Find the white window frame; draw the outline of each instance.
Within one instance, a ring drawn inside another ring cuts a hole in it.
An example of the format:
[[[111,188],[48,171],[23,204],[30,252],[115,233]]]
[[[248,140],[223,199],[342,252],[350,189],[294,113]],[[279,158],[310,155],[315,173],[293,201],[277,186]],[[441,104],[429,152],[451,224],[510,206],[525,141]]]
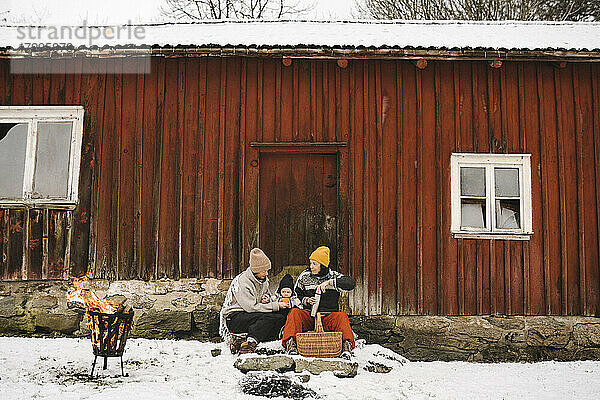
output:
[[[76,207],[78,202],[78,196],[79,174],[80,168],[84,110],[82,106],[0,106],[0,123],[28,123],[28,132],[22,198],[18,200],[0,199],[0,206],[7,207],[52,207],[72,209]],[[70,145],[70,155],[67,194],[66,198],[33,198],[33,182],[35,175],[35,169],[37,153],[37,127],[39,122],[73,122],[72,127]]]
[[[452,214],[451,231],[455,238],[529,240],[532,233],[531,178],[531,154],[492,154],[470,153],[452,153],[451,158],[451,210]],[[480,167],[485,168],[486,188],[486,224],[487,228],[464,228],[461,225],[460,167]],[[501,229],[495,228],[495,201],[494,168],[518,168],[519,172],[520,198],[520,229]]]

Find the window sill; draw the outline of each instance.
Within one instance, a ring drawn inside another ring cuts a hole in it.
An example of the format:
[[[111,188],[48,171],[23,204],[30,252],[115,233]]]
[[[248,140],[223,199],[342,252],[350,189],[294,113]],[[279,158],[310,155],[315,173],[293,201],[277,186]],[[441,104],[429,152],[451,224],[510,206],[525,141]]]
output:
[[[48,202],[39,202],[41,203],[29,202],[26,203],[22,202],[19,203],[15,202],[0,202],[0,209],[46,209],[69,210],[73,210],[77,207],[78,203],[64,202],[54,202],[56,203]]]
[[[506,240],[529,241],[533,233],[534,232],[526,233],[520,233],[516,234],[506,233],[497,233],[475,232],[452,232],[453,238],[458,239],[477,239],[500,240]]]

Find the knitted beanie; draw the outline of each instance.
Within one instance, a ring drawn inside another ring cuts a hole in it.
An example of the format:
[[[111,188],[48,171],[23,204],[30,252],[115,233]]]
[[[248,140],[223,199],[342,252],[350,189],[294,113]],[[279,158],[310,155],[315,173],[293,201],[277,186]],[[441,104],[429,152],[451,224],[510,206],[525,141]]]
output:
[[[326,267],[328,267],[330,262],[330,250],[328,247],[324,246],[320,246],[311,254],[309,258],[310,260],[314,260],[318,262],[322,265]]]
[[[259,273],[268,271],[271,267],[271,262],[262,250],[258,248],[255,248],[250,251],[250,257],[249,262],[250,268],[253,273]]]
[[[290,274],[286,274],[280,281],[277,293],[281,293],[282,288],[288,288],[292,290],[292,294],[294,291],[294,285],[293,278]]]

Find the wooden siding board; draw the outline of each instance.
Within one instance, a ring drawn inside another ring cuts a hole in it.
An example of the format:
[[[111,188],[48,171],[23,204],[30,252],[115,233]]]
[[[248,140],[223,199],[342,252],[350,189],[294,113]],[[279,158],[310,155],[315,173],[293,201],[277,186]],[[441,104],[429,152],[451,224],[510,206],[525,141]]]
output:
[[[237,261],[237,265],[234,266],[236,273],[240,272],[244,270],[245,249],[246,237],[245,232],[247,227],[245,217],[246,212],[245,208],[246,194],[245,184],[246,172],[245,174],[246,160],[246,117],[245,113],[246,107],[247,63],[248,59],[242,59],[240,69],[240,106],[239,110],[240,126],[240,131],[238,144],[240,153],[239,166],[238,193],[238,205],[239,225],[237,235],[238,244],[237,248],[238,254]]]
[[[422,95],[421,108],[421,144],[419,153],[420,159],[420,179],[418,183],[421,197],[422,232],[421,249],[423,255],[422,262],[422,278],[421,282],[423,293],[423,313],[427,315],[437,315],[439,305],[438,292],[439,283],[437,277],[438,264],[437,249],[437,199],[436,168],[430,168],[436,165],[436,114],[434,77],[434,66],[430,66],[421,72],[421,91]],[[400,192],[397,197],[403,197]]]
[[[240,156],[239,148],[240,120],[240,93],[241,87],[240,78],[241,74],[240,70],[241,66],[240,59],[228,63],[227,74],[228,74],[227,83],[226,121],[225,156],[225,185],[224,200],[226,204],[223,217],[225,222],[224,257],[224,277],[231,279],[237,274],[238,250],[239,242],[237,233],[239,229],[238,218],[239,213],[238,204],[238,190],[236,190],[240,176],[239,172],[240,166],[239,160]]]
[[[177,196],[178,180],[178,156],[179,152],[177,136],[178,122],[178,84],[178,75],[179,63],[177,59],[166,59],[165,64],[165,81],[169,83],[165,85],[165,97],[160,165],[160,179],[161,185],[158,215],[159,222],[158,231],[157,264],[158,278],[173,277],[178,269],[179,215]]]
[[[9,215],[7,232],[5,232],[5,237],[8,238],[7,251],[7,260],[6,279],[11,280],[22,280],[23,251],[24,249],[23,243],[24,235],[24,210],[11,209],[13,210],[7,210]]]
[[[261,83],[262,101],[260,110],[262,124],[260,128],[261,140],[264,142],[274,142],[277,140],[276,135],[276,102],[280,101],[280,99],[276,97],[276,60],[261,60],[262,67],[262,79]],[[308,101],[308,94],[306,94],[306,101]],[[306,119],[306,114],[302,116]],[[305,110],[305,112],[309,112],[309,110]]]
[[[531,154],[531,181],[533,234],[528,244],[528,252],[523,257],[528,258],[529,270],[527,285],[528,292],[526,294],[529,300],[529,307],[526,313],[535,314],[545,313],[544,272],[544,238],[546,234],[544,230],[543,217],[542,182],[541,157],[539,152],[540,146],[540,126],[538,116],[540,112],[539,102],[537,68],[532,65],[525,65],[523,69],[524,92],[523,111],[524,118],[521,122],[524,130],[525,152]]]
[[[261,156],[260,163],[260,188],[268,188],[276,186],[277,174],[279,172],[277,166],[278,159],[274,156]],[[277,221],[276,216],[277,211],[275,206],[278,199],[277,193],[272,193],[259,198],[260,206],[260,226],[266,226],[268,221]],[[276,231],[268,229],[261,229],[260,234],[260,247],[268,256],[276,253]],[[277,266],[278,260],[273,260],[274,266]]]
[[[382,62],[377,62],[375,66],[375,99],[376,147],[376,156],[375,160],[377,175],[377,196],[376,198],[377,210],[384,210],[383,201],[383,178],[384,166],[382,158],[383,146],[383,137],[382,124],[383,114],[382,83],[381,85],[382,76],[381,72]],[[383,265],[384,261],[382,256],[384,243],[383,242],[383,232],[384,222],[380,217],[380,212],[378,212],[376,225],[377,225],[376,241],[377,245],[376,256],[376,308],[376,313],[380,315],[382,311],[383,285]]]
[[[562,308],[561,303],[562,290],[561,279],[561,258],[559,190],[550,188],[558,188],[558,174],[557,137],[558,128],[556,124],[556,111],[555,107],[556,95],[554,84],[553,70],[551,66],[540,65],[538,72],[541,108],[540,116],[541,124],[541,133],[540,153],[542,157],[542,168],[545,209],[544,219],[546,238],[545,249],[544,247],[546,269],[545,273],[546,279],[547,313],[552,314],[559,314]],[[550,242],[551,237],[554,241]]]
[[[101,123],[101,138],[99,150],[99,175],[98,194],[96,208],[97,212],[96,251],[94,277],[101,278],[107,278],[112,262],[112,255],[110,250],[111,242],[110,238],[111,224],[111,210],[113,158],[114,123],[115,117],[115,99],[114,74],[107,74],[105,82],[104,108]],[[112,68],[114,64],[113,60],[106,62],[106,68]]]
[[[281,142],[288,142],[292,141],[293,135],[293,119],[294,111],[293,109],[295,100],[294,95],[294,82],[293,78],[294,70],[292,67],[284,67],[281,70],[280,82],[281,86],[280,92],[281,96],[276,99],[279,105],[279,112],[280,116],[279,128],[280,130],[279,135]]]
[[[510,244],[510,275],[511,279],[510,284],[510,297],[511,315],[523,315],[524,311],[524,298],[523,271],[524,267],[523,262],[523,242],[519,241],[512,241]]]
[[[490,151],[488,115],[489,110],[487,77],[489,68],[486,63],[474,63],[472,67],[472,89],[473,97],[472,101],[473,113],[472,117],[473,135],[473,148],[475,152],[485,153]],[[479,240],[477,246],[477,284],[478,314],[489,314],[491,311],[490,278],[490,240]]]
[[[49,244],[48,251],[49,255],[48,268],[48,279],[65,279],[66,266],[65,263],[65,250],[67,246],[67,238],[68,234],[67,230],[68,220],[68,211],[63,211],[51,210],[49,214]]]
[[[219,186],[218,177],[219,169],[218,165],[219,159],[219,119],[215,117],[220,114],[221,88],[220,82],[221,70],[219,60],[209,59],[207,63],[207,86],[206,91],[211,95],[206,97],[206,128],[204,138],[204,159],[203,168],[204,174],[203,195],[203,241],[202,248],[203,252],[202,267],[202,275],[208,277],[217,277],[217,272],[218,212],[218,200]]]
[[[111,160],[112,166],[110,180],[111,180],[110,193],[110,228],[108,248],[111,255],[107,271],[107,275],[108,279],[118,279],[118,259],[119,209],[120,173],[121,131],[122,109],[122,60],[116,59],[112,64],[114,76],[112,81],[114,98],[112,114],[112,127],[108,134],[113,136],[112,146],[106,150],[112,152],[112,156]]]
[[[453,103],[454,95],[454,79],[444,79],[444,77],[452,76],[452,67],[450,63],[443,62],[435,65],[439,70],[436,84],[439,85],[438,108],[438,138],[440,142],[439,165],[440,171],[439,182],[441,214],[440,227],[440,233],[442,244],[442,295],[442,314],[458,314],[458,277],[457,246],[456,242],[448,233],[451,225],[450,192],[450,167],[449,162],[451,153],[455,151],[455,143],[454,107]]]
[[[366,180],[365,185],[366,192],[365,217],[366,236],[365,241],[366,252],[365,261],[367,268],[368,308],[370,314],[377,314],[377,295],[378,290],[377,283],[377,234],[378,230],[377,193],[378,178],[377,163],[377,142],[376,111],[376,89],[374,79],[376,63],[369,63],[365,69],[365,82],[370,82],[365,89],[365,95],[366,99],[365,110],[367,116],[365,148],[365,176]]]
[[[351,222],[352,239],[351,246],[351,273],[357,282],[357,286],[351,293],[354,311],[364,310],[364,303],[366,283],[363,279],[364,268],[363,257],[363,200],[364,196],[363,185],[363,164],[364,121],[363,116],[364,97],[361,90],[363,86],[363,74],[364,62],[355,62],[352,69],[354,86],[352,94],[352,134],[350,143],[352,160],[351,164],[350,179],[351,209],[352,207]],[[332,103],[329,102],[330,117],[334,116],[331,111]],[[330,119],[330,126],[335,124],[335,120]],[[328,74],[333,72],[333,67],[330,67]],[[328,91],[331,93],[331,83]]]
[[[565,219],[565,236],[566,250],[564,254],[566,261],[567,274],[566,279],[567,315],[579,315],[582,311],[580,293],[580,269],[586,261],[579,258],[579,225],[578,210],[584,206],[579,203],[580,194],[578,188],[579,177],[578,172],[578,155],[576,121],[575,122],[577,96],[574,92],[573,64],[566,67],[559,70],[559,75],[561,83],[562,111],[562,119],[561,140],[562,144],[559,149],[563,166],[561,173],[564,187],[564,197],[561,201]]]
[[[407,62],[403,62],[401,67],[402,79],[402,144],[402,192],[403,202],[401,212],[403,213],[402,222],[403,260],[404,285],[402,289],[405,294],[403,308],[404,312],[410,314],[416,313],[418,301],[417,276],[417,186],[413,183],[417,181],[417,129],[416,120],[417,116],[416,101],[416,74],[414,66]]]
[[[142,253],[146,243],[142,241],[143,228],[142,221],[142,212],[144,200],[142,196],[143,168],[143,155],[144,103],[144,93],[146,86],[145,84],[146,74],[138,74],[136,77],[136,100],[135,131],[134,135],[135,151],[134,188],[134,232],[133,255],[136,267],[132,274],[136,278],[142,275],[143,268],[143,258]],[[142,60],[136,60],[136,68],[140,68]]]
[[[225,223],[224,219],[225,193],[225,158],[226,154],[225,149],[225,127],[227,119],[226,111],[227,93],[227,62],[220,62],[220,74],[221,78],[220,83],[219,121],[218,159],[217,175],[218,185],[217,218],[217,241],[216,246],[217,250],[216,271],[216,277],[221,279],[224,275],[224,260],[223,256],[225,243],[224,242],[224,229]]]
[[[249,253],[253,247],[260,245],[258,241],[259,215],[260,200],[258,195],[260,172],[262,169],[262,161],[256,148],[249,146],[249,143],[254,142],[259,140],[258,124],[259,120],[258,112],[260,100],[258,68],[258,64],[257,60],[248,60],[246,67],[246,79],[245,84],[246,88],[245,109],[245,142],[244,146],[245,162],[242,167],[245,173],[243,181],[244,187],[243,199],[244,205],[244,228],[242,240],[242,253],[240,258],[244,268],[246,267]],[[262,235],[260,239],[262,243]]]
[[[10,218],[10,210],[6,209],[0,209],[0,279],[5,280],[9,279],[8,266],[9,247],[10,233],[9,228],[10,230],[9,216]]]
[[[28,264],[27,273],[28,271],[27,279],[34,280],[42,279],[42,273],[43,253],[42,249],[43,239],[43,210],[33,209],[28,211],[27,216],[29,219],[28,227],[29,231],[27,237],[28,242],[27,249],[29,253],[27,258]]]
[[[181,235],[181,278],[188,278],[197,277],[197,272],[194,271],[196,264],[194,258],[196,239],[195,230],[196,226],[195,213],[196,188],[198,168],[197,160],[198,154],[198,148],[197,141],[201,134],[198,130],[199,72],[199,61],[192,59],[186,59],[185,64],[184,112],[181,119],[184,126],[180,125],[182,132],[182,137],[180,150],[182,167],[181,168],[181,213],[180,217]]]
[[[80,174],[79,179],[79,204],[73,215],[73,239],[70,244],[71,248],[71,275],[80,276],[87,272],[90,261],[90,255],[89,251],[91,238],[91,208],[93,192],[98,189],[94,184],[94,174],[97,169],[96,149],[99,145],[100,130],[99,125],[99,99],[104,88],[104,76],[98,73],[98,64],[100,60],[84,60],[83,68],[90,73],[83,75],[81,82],[81,104],[84,108],[84,135],[82,144]],[[56,94],[64,84],[64,74],[52,75],[52,86],[51,97],[57,98]],[[57,74],[64,65],[52,66],[58,69]],[[58,61],[54,60],[53,65]]]
[[[122,90],[121,119],[119,159],[119,175],[118,214],[118,253],[117,278],[122,279],[129,279],[134,278],[133,272],[137,270],[134,254],[134,230],[135,184],[134,180],[135,176],[136,155],[135,134],[137,95],[137,77],[133,74],[123,74],[122,81]],[[127,71],[134,68],[135,60],[123,60],[123,69]]]
[[[298,95],[297,99],[298,103],[298,112],[297,116],[298,120],[297,130],[298,130],[296,138],[298,141],[305,142],[312,141],[311,120],[312,117],[311,112],[311,66],[312,61],[306,60],[298,60]]]
[[[290,201],[291,215],[289,222],[289,257],[287,263],[291,263],[308,264],[308,254],[305,254],[303,250],[306,246],[306,238],[309,227],[306,226],[306,220],[303,216],[307,209],[306,199],[309,191],[314,190],[309,183],[305,180],[309,160],[306,158],[295,157],[291,162],[290,179],[290,186],[292,189],[289,196],[296,196],[295,201]]]
[[[335,270],[340,271],[339,246],[341,246],[339,232],[339,221],[340,213],[338,209],[338,200],[339,196],[338,187],[340,181],[340,177],[338,173],[339,167],[337,155],[332,154],[318,155],[323,161],[322,184],[322,207],[323,211],[322,240],[326,246],[330,247],[331,252],[330,257],[330,264]],[[294,245],[290,240],[290,248]],[[308,184],[303,185],[308,186]]]
[[[397,283],[397,267],[398,263],[397,250],[397,213],[396,209],[398,190],[396,185],[397,175],[397,163],[395,150],[396,146],[396,127],[398,115],[396,107],[398,100],[396,87],[397,83],[396,76],[396,61],[384,61],[382,65],[382,101],[381,120],[382,142],[381,146],[382,156],[382,195],[380,212],[382,213],[382,235],[380,242],[382,249],[381,261],[382,265],[382,279],[381,284],[383,296],[381,307],[384,314],[395,314],[397,301],[396,296],[398,292]]]

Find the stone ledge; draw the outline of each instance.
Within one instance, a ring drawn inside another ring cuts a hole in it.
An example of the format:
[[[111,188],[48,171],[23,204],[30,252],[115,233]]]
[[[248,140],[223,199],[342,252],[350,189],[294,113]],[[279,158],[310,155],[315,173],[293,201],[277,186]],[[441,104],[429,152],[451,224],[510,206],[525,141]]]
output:
[[[247,373],[251,371],[272,371],[281,372],[294,371],[298,373],[306,371],[314,375],[318,375],[323,372],[330,371],[336,376],[342,378],[350,378],[357,375],[358,363],[340,360],[303,358],[304,357],[294,357],[279,355],[274,356],[258,357],[240,357],[235,361],[234,366],[242,372]]]

